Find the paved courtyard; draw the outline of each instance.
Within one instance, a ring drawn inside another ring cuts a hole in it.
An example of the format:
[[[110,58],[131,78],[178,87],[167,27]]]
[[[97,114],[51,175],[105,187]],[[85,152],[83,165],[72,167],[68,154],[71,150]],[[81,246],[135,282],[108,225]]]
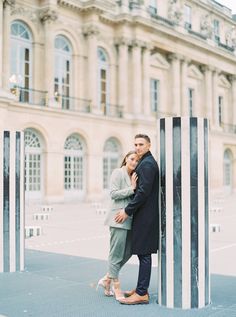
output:
[[[211,206],[216,208],[210,214],[210,222],[213,226],[215,231],[210,233],[211,251],[211,276],[212,304],[203,309],[195,310],[166,309],[157,305],[157,256],[153,256],[153,263],[152,278],[150,288],[150,305],[138,306],[122,306],[112,298],[106,298],[100,289],[96,291],[97,280],[106,272],[109,237],[108,228],[103,225],[106,203],[96,206],[87,203],[73,204],[54,204],[47,220],[33,220],[34,214],[40,212],[40,206],[26,206],[26,226],[40,226],[42,230],[42,235],[26,239],[26,252],[25,271],[20,273],[5,273],[0,275],[0,316],[15,317],[27,316],[42,317],[96,316],[100,317],[107,316],[146,316],[174,317],[181,316],[186,317],[197,316],[236,317],[236,236],[235,232],[236,222],[236,194],[222,200],[214,201]],[[138,269],[136,257],[132,257],[122,271],[121,277],[122,287],[126,289],[134,288],[137,278]]]

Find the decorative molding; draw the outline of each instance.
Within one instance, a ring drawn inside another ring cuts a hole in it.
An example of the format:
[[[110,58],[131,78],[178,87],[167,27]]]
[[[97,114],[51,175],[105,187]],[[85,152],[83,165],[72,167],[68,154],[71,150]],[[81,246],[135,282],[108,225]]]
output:
[[[11,11],[11,15],[18,15],[23,16],[27,18],[34,23],[38,23],[39,19],[38,12],[37,10],[32,11],[34,10],[27,9],[24,7],[12,7]]]
[[[200,65],[200,68],[201,72],[205,74],[206,72],[211,71],[209,72],[213,72],[217,69],[216,68],[210,65]]]
[[[170,53],[167,55],[167,59],[170,63],[171,62],[175,60],[182,60],[184,59],[183,55],[176,53]]]
[[[42,9],[39,14],[39,17],[42,23],[48,22],[49,23],[54,22],[58,19],[58,15],[56,11],[51,9],[52,8],[45,8],[47,9]]]
[[[218,80],[218,85],[220,86],[228,89],[231,88],[231,84],[229,80],[228,80],[224,74],[220,74],[222,75],[219,75]]]
[[[82,32],[84,36],[97,36],[100,32],[98,26],[91,24],[89,25],[84,25],[82,29]]]
[[[146,42],[142,40],[137,39],[133,39],[132,42],[132,44],[131,44],[133,48],[141,48],[146,47]]]
[[[114,43],[115,45],[120,46],[131,46],[132,44],[132,40],[128,38],[122,36],[122,37],[115,38]]]
[[[192,64],[191,64],[188,69],[188,76],[191,77],[195,79],[201,80],[203,79],[203,75],[199,68],[196,65]]]
[[[231,83],[236,82],[236,75],[232,74],[231,74],[227,76],[229,80]]]
[[[185,64],[190,65],[192,60],[189,58],[185,56],[183,56],[182,60],[181,58],[182,63],[187,63]]]
[[[4,8],[8,5],[12,7],[14,6],[16,1],[14,0],[4,0],[3,3]]]
[[[171,66],[170,65],[167,60],[163,55],[159,53],[154,53],[156,54],[151,55],[151,65],[155,67],[166,69],[167,69]]]

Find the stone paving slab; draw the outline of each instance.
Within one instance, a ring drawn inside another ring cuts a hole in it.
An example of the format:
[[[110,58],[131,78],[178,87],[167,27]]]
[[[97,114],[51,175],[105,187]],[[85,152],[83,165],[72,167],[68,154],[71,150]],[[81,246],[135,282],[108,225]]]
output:
[[[236,277],[217,275],[211,275],[212,293],[212,304],[205,308],[201,309],[184,310],[178,309],[168,309],[157,304],[157,267],[152,268],[152,276],[150,288],[150,305],[144,305],[127,306],[119,304],[113,297],[105,297],[101,288],[96,292],[96,285],[97,281],[106,271],[107,262],[103,260],[31,250],[26,250],[26,271],[19,273],[5,273],[0,275],[0,315],[8,317],[95,317],[104,317],[108,316],[117,317],[133,316],[138,317],[144,316],[177,317],[236,317]],[[134,284],[137,280],[138,266],[134,264],[127,264],[123,269],[120,277],[123,289],[129,289],[134,287]]]

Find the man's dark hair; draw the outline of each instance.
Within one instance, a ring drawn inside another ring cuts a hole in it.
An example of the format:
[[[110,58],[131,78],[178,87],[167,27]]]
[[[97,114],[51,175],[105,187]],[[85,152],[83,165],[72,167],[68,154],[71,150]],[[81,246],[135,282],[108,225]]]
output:
[[[143,138],[144,139],[149,143],[151,143],[151,141],[148,135],[144,134],[137,134],[136,136],[135,134],[135,139],[139,138]]]

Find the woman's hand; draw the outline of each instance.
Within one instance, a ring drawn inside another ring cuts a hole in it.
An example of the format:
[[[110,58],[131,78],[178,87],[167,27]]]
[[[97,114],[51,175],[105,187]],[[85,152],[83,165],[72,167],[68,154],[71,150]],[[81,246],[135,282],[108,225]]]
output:
[[[131,177],[131,185],[134,191],[136,189],[138,177],[136,172],[134,172]]]

